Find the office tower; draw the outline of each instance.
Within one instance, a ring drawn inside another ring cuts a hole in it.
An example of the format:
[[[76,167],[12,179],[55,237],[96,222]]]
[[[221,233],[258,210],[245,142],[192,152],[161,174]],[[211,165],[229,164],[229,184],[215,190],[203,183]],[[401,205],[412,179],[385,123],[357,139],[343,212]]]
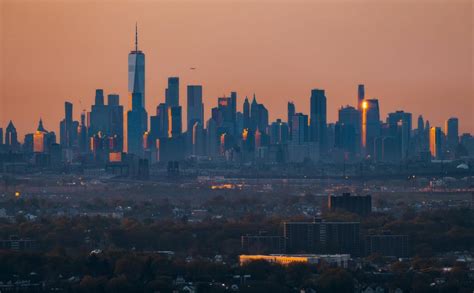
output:
[[[127,113],[127,134],[128,152],[137,155],[143,155],[143,135],[148,129],[148,116],[145,107],[145,56],[143,52],[138,50],[138,31],[136,26],[135,43],[135,50],[130,51],[128,59],[129,69],[128,75],[129,79],[129,94],[131,101],[131,109]]]
[[[109,115],[107,106],[104,103],[104,95],[102,89],[97,89],[95,96],[95,104],[91,106],[91,111],[89,115],[89,135],[92,137],[100,132],[104,135],[108,135],[110,126],[109,121]]]
[[[60,123],[60,143],[63,148],[69,148],[73,146],[74,144],[77,132],[77,126],[75,130],[75,124],[72,117],[73,109],[73,104],[69,102],[65,102],[65,117]]]
[[[418,133],[422,133],[424,129],[424,123],[423,116],[421,115],[419,115],[417,123],[417,129]]]
[[[289,134],[288,124],[284,122],[283,123],[281,119],[278,119],[270,125],[270,143],[273,144],[285,144],[288,142],[288,138]]]
[[[143,52],[138,49],[138,29],[136,25],[135,40],[135,49],[130,52],[128,56],[128,83],[129,103],[129,107],[131,107],[133,103],[133,93],[141,95],[136,97],[140,99],[140,105],[145,106],[145,56]]]
[[[259,121],[259,105],[257,102],[255,94],[254,94],[250,109],[250,120],[251,122],[250,129],[254,131],[257,129]]]
[[[288,102],[287,107],[287,121],[290,132],[289,133],[289,139],[291,140],[292,135],[291,131],[292,127],[293,116],[294,116],[296,112],[295,105],[293,102]]]
[[[258,118],[257,129],[258,129],[263,133],[265,134],[267,130],[269,118],[268,110],[266,108],[263,104],[259,104],[258,107]]]
[[[308,137],[309,133],[308,128],[308,115],[305,115],[301,113],[297,113],[292,116],[292,127],[291,132],[292,136],[291,141],[294,144],[302,144],[308,141]]]
[[[152,141],[156,141],[156,139],[160,139],[167,138],[168,136],[168,123],[169,125],[168,116],[168,108],[166,104],[165,103],[161,103],[157,106],[156,111],[156,115],[150,117],[150,137]]]
[[[165,92],[165,103],[166,103],[168,107],[174,107],[179,106],[179,77],[169,77],[168,80],[168,87]]]
[[[390,257],[404,258],[409,257],[409,250],[408,235],[400,235],[384,234],[379,235],[370,235],[366,236],[365,247],[365,255],[369,256],[375,254],[383,256]]]
[[[205,133],[201,122],[197,121],[193,124],[192,131],[192,154],[196,156],[201,156],[205,155]]]
[[[115,94],[111,94],[107,96],[107,106],[104,102],[104,95],[102,89],[96,89],[95,104],[91,106],[91,111],[89,114],[89,121],[88,136],[93,137],[99,134],[104,140],[110,143],[103,145],[106,151],[123,152],[123,108],[119,103],[119,95]]]
[[[458,144],[459,143],[458,122],[458,118],[452,117],[447,120],[445,124],[446,143],[449,150],[454,150]]]
[[[354,108],[355,107],[347,106],[345,107],[341,107],[338,112],[338,121],[335,126],[335,143],[338,148],[341,148],[347,152],[355,154],[360,152],[360,145],[362,128],[361,123],[361,112]]]
[[[431,127],[430,132],[429,140],[431,156],[435,159],[441,159],[442,155],[441,143],[442,137],[441,128],[439,127]]]
[[[0,128],[0,146],[4,144],[3,129],[4,128]]]
[[[347,159],[351,156],[354,156],[356,153],[356,146],[358,141],[360,141],[356,139],[356,134],[354,126],[349,124],[345,124],[338,121],[334,126],[334,147],[341,150],[345,152],[344,158]]]
[[[360,255],[360,222],[329,222],[318,220],[312,222],[283,222],[284,229],[285,247],[287,253],[307,253],[330,254],[335,254],[348,253],[354,256]]]
[[[236,127],[235,132],[237,136],[242,133],[243,129],[244,129],[243,118],[243,113],[241,112],[237,112],[236,114],[235,129]]]
[[[247,97],[246,97],[244,101],[243,108],[243,128],[246,129],[250,128],[251,127],[250,112],[250,104]]]
[[[202,127],[204,120],[204,106],[202,100],[202,85],[188,85],[187,90],[187,129],[191,134],[193,126],[198,121]]]
[[[173,138],[178,136],[181,135],[182,131],[182,115],[181,106],[171,106],[173,107],[168,107],[168,118],[169,122],[168,129],[168,137]]]
[[[374,152],[374,139],[380,135],[380,121],[379,104],[377,99],[368,99],[363,101],[362,106],[362,144],[365,149],[366,155],[373,156]]]
[[[123,107],[120,103],[119,94],[109,94],[107,97],[107,104],[109,119],[109,131],[108,136],[113,139],[113,146],[109,149],[116,152],[123,152],[123,145],[124,144],[123,139],[124,136],[123,131]]]
[[[132,93],[132,110],[129,110],[127,114],[128,144],[128,153],[134,154],[139,156],[143,155],[143,135],[147,130],[147,113],[141,103],[142,101],[142,95],[139,93]]]
[[[232,91],[230,97],[230,106],[231,116],[231,120],[234,125],[235,126],[237,111],[237,92],[233,91]],[[235,133],[235,128],[234,131]]]
[[[34,143],[34,135],[35,134],[29,133],[24,136],[23,144],[21,146],[21,151],[26,154],[30,155],[33,153]]]
[[[320,151],[325,152],[327,145],[327,119],[326,98],[324,90],[316,89],[311,90],[310,107],[310,137],[311,141],[318,142]]]
[[[12,121],[10,120],[8,125],[7,126],[5,134],[5,144],[8,148],[12,150],[16,150],[19,146],[19,144],[17,136],[17,132],[15,127]]]
[[[229,141],[233,140],[237,133],[236,132],[237,129],[236,124],[236,113],[234,113],[235,107],[234,103],[235,103],[237,97],[235,92],[232,92],[230,97],[219,97],[217,107],[211,109],[212,114],[211,115],[216,123],[217,130],[219,138],[222,133],[226,133],[229,135],[228,140]]]
[[[46,147],[45,146],[46,141],[45,140],[45,134],[48,132],[44,129],[41,118],[40,120],[37,129],[33,135],[33,152],[37,153],[41,153],[45,152]]]
[[[362,104],[365,98],[365,88],[364,84],[359,84],[358,87],[358,93],[357,106],[357,110],[361,111],[362,109]]]
[[[395,137],[398,145],[398,151],[397,151],[400,155],[400,159],[405,160],[409,155],[409,148],[411,139],[412,125],[412,114],[402,111],[397,111],[395,112],[389,113],[386,121],[388,125],[389,129],[389,135]]]
[[[217,124],[213,117],[207,120],[206,127],[206,136],[207,144],[206,142],[207,148],[207,152],[208,156],[213,157],[217,156],[218,154],[218,143],[217,128]]]
[[[370,214],[372,210],[372,203],[370,195],[360,196],[351,195],[350,193],[343,193],[342,196],[331,195],[328,199],[328,207],[332,212],[336,211],[341,210],[357,214],[362,216],[366,216]]]
[[[82,114],[81,112],[80,124],[78,129],[78,133],[79,137],[78,139],[80,151],[84,153],[88,152],[89,148],[88,137],[88,129],[86,123],[86,116],[84,111]]]

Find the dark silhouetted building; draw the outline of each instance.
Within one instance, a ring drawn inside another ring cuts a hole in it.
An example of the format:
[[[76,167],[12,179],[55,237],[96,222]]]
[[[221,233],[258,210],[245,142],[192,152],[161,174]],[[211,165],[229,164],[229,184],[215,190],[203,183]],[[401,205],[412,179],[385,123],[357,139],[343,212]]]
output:
[[[433,159],[441,159],[442,157],[442,137],[441,128],[437,127],[431,127],[430,130],[429,142],[431,155]]]
[[[194,123],[199,122],[202,126],[204,122],[204,106],[202,100],[202,85],[189,85],[187,88],[187,131],[191,133]]]
[[[360,222],[327,222],[319,220],[313,222],[283,222],[284,229],[285,247],[287,253],[306,253],[329,254],[336,254],[347,253],[353,255],[360,255]]]
[[[372,210],[372,203],[370,195],[360,196],[352,195],[349,193],[344,193],[340,196],[335,196],[331,195],[328,199],[328,206],[331,211],[343,210],[348,212],[357,214],[363,216],[370,214]]]
[[[5,143],[6,147],[10,150],[19,150],[17,149],[21,146],[20,145],[18,141],[17,132],[15,127],[12,121],[10,120],[8,125],[7,126],[5,134]]]
[[[311,91],[310,106],[310,141],[318,142],[320,151],[325,152],[327,145],[327,100],[325,95],[325,91],[320,89],[314,89]]]
[[[169,77],[168,80],[168,86],[166,90],[165,91],[165,103],[166,103],[168,107],[175,107],[179,106],[179,77]]]
[[[446,143],[448,150],[455,150],[455,149],[459,142],[459,133],[458,129],[459,127],[459,123],[458,118],[456,118],[452,117],[447,120],[445,125]]]
[[[409,250],[408,235],[392,235],[390,234],[386,235],[382,235],[372,235],[366,236],[365,247],[366,255],[377,254],[384,256],[391,257],[409,257]]]
[[[127,137],[128,153],[134,154],[139,156],[143,156],[143,135],[148,129],[148,116],[145,107],[145,56],[143,52],[138,49],[138,31],[136,27],[135,44],[135,49],[129,53],[128,60],[128,87],[131,104],[131,108],[127,113]]]

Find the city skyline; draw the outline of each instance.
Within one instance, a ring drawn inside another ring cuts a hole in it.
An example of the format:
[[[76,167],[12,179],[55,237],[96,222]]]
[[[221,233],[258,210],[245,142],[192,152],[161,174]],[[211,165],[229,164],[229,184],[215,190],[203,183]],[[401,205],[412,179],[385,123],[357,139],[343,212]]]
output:
[[[140,46],[147,55],[146,83],[148,89],[146,93],[147,98],[146,103],[148,113],[153,113],[157,105],[165,101],[164,92],[165,84],[168,76],[180,76],[180,103],[184,110],[181,116],[186,117],[186,85],[201,84],[203,89],[204,116],[206,121],[210,116],[210,109],[216,105],[217,98],[225,95],[232,91],[236,91],[239,96],[237,109],[241,111],[241,105],[246,95],[250,99],[255,91],[259,102],[269,107],[270,122],[279,118],[286,119],[286,101],[294,101],[299,112],[310,114],[309,100],[312,88],[320,88],[326,90],[328,123],[335,122],[337,118],[337,112],[341,106],[349,105],[356,106],[357,96],[357,85],[363,82],[366,86],[366,98],[378,98],[381,105],[380,110],[380,117],[383,121],[387,113],[402,109],[412,113],[415,119],[420,113],[434,126],[444,126],[445,121],[453,116],[459,118],[460,134],[464,132],[474,132],[473,118],[468,115],[473,106],[473,99],[468,99],[472,92],[472,86],[469,92],[469,79],[472,79],[472,72],[469,73],[469,62],[460,66],[463,56],[453,56],[448,60],[438,61],[444,64],[449,61],[455,61],[451,66],[446,65],[445,76],[450,77],[438,84],[432,78],[433,88],[425,88],[428,77],[420,75],[418,80],[411,80],[399,73],[395,74],[387,71],[387,80],[378,80],[371,74],[366,74],[367,78],[363,78],[362,73],[357,76],[341,78],[336,76],[334,71],[342,65],[334,64],[334,68],[324,68],[316,71],[318,76],[323,76],[320,81],[306,76],[294,78],[291,70],[300,67],[306,70],[316,61],[310,60],[309,64],[297,63],[290,65],[286,63],[293,59],[289,56],[283,56],[276,61],[282,62],[282,70],[275,75],[268,71],[268,80],[258,76],[265,72],[261,66],[265,67],[266,59],[260,57],[263,61],[252,63],[248,60],[238,67],[225,68],[229,61],[225,56],[216,56],[214,65],[206,59],[197,58],[204,53],[192,46],[176,48],[176,53],[178,57],[186,51],[190,51],[191,56],[182,59],[178,58],[165,58],[172,45],[163,48],[164,44],[154,47],[157,43],[169,44],[160,40],[166,41],[173,32],[154,34],[149,17],[147,13],[126,24],[129,28],[123,31],[116,30],[110,31],[114,36],[121,35],[118,41],[109,45],[117,49],[121,57],[117,60],[118,52],[110,51],[110,56],[104,52],[107,46],[99,43],[90,59],[85,59],[86,66],[94,58],[103,59],[103,63],[95,63],[95,67],[87,68],[98,72],[98,76],[78,65],[78,70],[68,72],[69,56],[66,51],[56,51],[65,63],[62,69],[69,73],[63,80],[56,80],[57,76],[52,75],[50,80],[44,81],[49,84],[54,81],[58,82],[58,93],[41,94],[52,90],[34,86],[42,79],[34,80],[31,74],[21,75],[17,72],[25,67],[24,60],[35,61],[30,59],[38,53],[30,50],[23,55],[24,59],[18,60],[18,68],[13,68],[10,57],[20,53],[26,49],[16,41],[22,36],[28,35],[35,18],[42,8],[60,6],[63,12],[68,13],[70,6],[45,2],[39,4],[35,9],[35,14],[27,9],[24,13],[31,16],[31,22],[19,29],[10,24],[14,23],[11,17],[20,11],[22,5],[7,1],[2,4],[2,15],[7,15],[2,22],[2,34],[8,42],[3,46],[2,63],[4,69],[2,73],[2,101],[1,122],[4,128],[9,120],[13,120],[19,134],[19,139],[22,140],[24,134],[33,131],[40,117],[47,128],[59,134],[58,123],[63,114],[62,108],[64,101],[70,101],[75,105],[74,118],[79,119],[80,109],[88,109],[93,102],[95,88],[103,88],[106,94],[116,93],[121,96],[121,103],[128,111],[126,84],[126,68],[123,64],[124,53],[133,49],[135,20],[139,22],[140,32]],[[452,5],[432,4],[429,10],[435,14],[440,12],[441,6],[448,9],[443,13],[459,14],[463,17],[444,34],[455,28],[464,28],[463,22],[471,11],[461,11],[462,1]],[[92,32],[94,26],[83,28],[84,32],[75,36],[86,37],[83,41],[78,42],[71,36],[68,41],[68,46],[75,45],[86,50],[82,52],[76,52],[76,57],[84,57],[88,51],[88,46],[84,46],[90,38],[87,34]],[[106,38],[108,25],[103,21],[100,28],[95,26],[94,38]],[[396,84],[395,80],[388,79],[395,76],[400,79],[406,78],[406,87],[400,86],[394,90],[392,86],[384,87],[391,82]],[[425,96],[435,88],[438,89],[438,96],[433,96],[431,103],[423,104],[426,100]],[[33,62],[29,65],[32,74],[36,72],[38,64],[49,60],[47,53],[45,60]],[[417,70],[408,69],[404,74],[416,75],[429,68],[422,67]],[[469,50],[469,42],[458,41],[458,47],[452,47],[458,51],[465,54],[464,48],[459,44],[465,44]],[[75,80],[74,86],[67,95],[60,95],[71,81]],[[212,77],[215,72],[210,72],[213,68],[218,70],[221,65],[225,71],[216,71],[222,76],[218,79]],[[93,4],[98,8],[103,7],[111,8],[110,14],[121,12],[113,10],[113,6],[103,4]],[[250,13],[254,13],[261,8],[256,4],[242,3],[252,8]],[[189,13],[189,8],[203,9],[189,4],[182,7],[183,13]],[[266,26],[275,22],[270,18],[262,19],[264,32]],[[248,79],[240,80],[242,67],[248,72]],[[446,94],[451,92],[454,96],[447,99],[436,98],[442,93]],[[173,5],[166,3],[160,3],[161,8],[174,10]],[[403,93],[409,91],[419,92],[417,96],[405,97]],[[435,28],[438,23],[428,17],[426,26],[433,25]],[[304,5],[300,4],[291,11],[295,16]],[[52,23],[46,22],[37,29],[42,30],[50,27]],[[48,47],[52,44],[38,39],[38,45]],[[413,17],[419,7],[415,6],[406,18]],[[333,7],[325,3],[318,3],[323,8],[330,11]],[[277,3],[273,8],[274,16],[281,12]],[[324,55],[314,54],[313,58],[317,60],[324,59]],[[454,89],[447,90],[454,82],[461,86]],[[402,104],[407,98],[418,103]],[[442,41],[445,36],[440,32],[438,39],[433,41]],[[380,61],[388,62],[389,55],[395,52],[386,52],[388,56]],[[369,64],[370,69],[379,69],[383,65],[376,66]],[[45,101],[37,106],[38,95]],[[240,58],[249,51],[235,53]],[[90,87],[92,77],[96,79],[95,86]],[[67,24],[64,30],[68,28],[67,23],[71,22],[70,18],[62,20]],[[288,86],[274,87],[286,82],[292,86]],[[175,27],[176,31],[185,30],[190,28]],[[433,104],[438,104],[438,110],[432,111]],[[257,45],[266,41],[253,39]],[[217,19],[210,19],[206,25],[212,24]],[[25,95],[28,90],[39,94]],[[419,82],[419,86],[413,88],[412,82]],[[21,81],[31,86],[18,86]],[[256,46],[255,51],[256,55],[262,53]],[[289,54],[293,50],[286,48],[285,53]],[[284,53],[275,48],[273,53]],[[347,71],[353,71],[354,67],[348,66]],[[326,62],[332,63],[337,61],[333,58]],[[359,68],[363,72],[367,72],[368,68]],[[457,31],[458,39],[463,32]],[[242,33],[247,31],[234,29],[238,32]],[[21,49],[12,54],[14,48]],[[251,60],[257,56],[246,56]],[[396,8],[402,5],[392,3]],[[48,73],[53,69],[44,68]],[[383,5],[378,5],[379,9],[383,10]],[[467,25],[472,20],[467,17]],[[259,33],[263,27],[257,26]],[[276,44],[280,44],[276,39],[272,39]],[[238,77],[234,83],[232,76]],[[32,107],[22,107],[26,103]],[[183,120],[183,130],[187,127]],[[331,28],[330,18],[327,26]],[[16,30],[20,30],[19,34],[14,34]],[[49,77],[45,73],[44,80]],[[48,13],[54,14],[54,9]],[[78,21],[73,17],[72,22]],[[124,76],[116,77],[119,73]],[[38,51],[45,50],[38,47]],[[194,66],[196,70],[189,70]],[[457,76],[460,80],[453,80]],[[218,66],[215,63],[224,63]],[[152,2],[151,6],[158,4]],[[225,51],[226,45],[221,50]],[[96,44],[88,44],[92,47]],[[419,50],[413,52],[419,54]],[[432,61],[429,57],[426,61]],[[402,96],[399,100],[396,96]],[[456,69],[456,73],[451,72]],[[439,111],[442,107],[443,112]]]

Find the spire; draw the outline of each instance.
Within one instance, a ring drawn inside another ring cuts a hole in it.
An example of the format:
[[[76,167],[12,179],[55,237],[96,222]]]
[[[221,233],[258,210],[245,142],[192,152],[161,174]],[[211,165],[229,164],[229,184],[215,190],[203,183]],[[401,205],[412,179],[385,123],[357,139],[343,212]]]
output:
[[[135,51],[138,51],[138,26],[136,21],[136,25],[135,40]]]
[[[255,93],[253,95],[253,99],[252,103],[257,103]]]
[[[44,130],[42,119],[40,117],[39,124],[37,130],[37,131],[46,132],[45,128]]]

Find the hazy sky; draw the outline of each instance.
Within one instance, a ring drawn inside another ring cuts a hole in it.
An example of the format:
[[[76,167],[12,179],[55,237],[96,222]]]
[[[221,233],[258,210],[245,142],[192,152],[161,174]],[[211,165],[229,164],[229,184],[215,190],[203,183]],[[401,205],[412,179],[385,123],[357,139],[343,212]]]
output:
[[[379,99],[383,121],[388,112],[402,109],[413,113],[414,123],[420,113],[434,125],[443,126],[446,119],[452,116],[460,117],[460,132],[474,132],[473,27],[473,0],[368,1],[361,0],[331,1],[86,1],[0,0],[0,125],[5,127],[8,120],[13,119],[22,140],[25,133],[34,131],[41,116],[47,129],[56,131],[64,114],[64,100],[73,101],[75,120],[83,109],[90,110],[96,88],[103,88],[106,94],[119,93],[123,104],[127,105],[127,53],[133,48],[135,21],[139,26],[139,47],[146,55],[146,102],[148,113],[154,115],[157,104],[163,101],[168,76],[180,76],[180,103],[186,111],[186,84],[203,84],[206,121],[210,117],[210,108],[216,105],[217,97],[237,90],[239,99],[238,109],[242,108],[243,99],[256,93],[258,101],[264,103],[270,111],[270,119],[285,118],[287,100],[295,101],[297,111],[309,113],[309,96],[312,88],[325,88],[328,101],[328,119],[331,123],[337,119],[337,110],[342,105],[355,104],[358,83],[365,83],[367,97]]]

